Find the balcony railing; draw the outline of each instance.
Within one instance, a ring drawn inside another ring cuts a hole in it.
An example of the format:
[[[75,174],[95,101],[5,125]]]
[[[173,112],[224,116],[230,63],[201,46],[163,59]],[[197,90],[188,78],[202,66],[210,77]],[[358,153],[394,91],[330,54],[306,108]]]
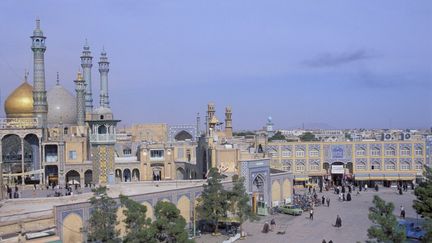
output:
[[[116,142],[116,135],[114,134],[91,134],[90,137],[90,142]]]

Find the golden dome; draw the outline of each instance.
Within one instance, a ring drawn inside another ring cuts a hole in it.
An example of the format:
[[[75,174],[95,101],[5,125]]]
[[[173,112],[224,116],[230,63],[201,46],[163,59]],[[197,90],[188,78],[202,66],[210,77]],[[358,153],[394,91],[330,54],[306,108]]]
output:
[[[25,81],[11,93],[8,97],[5,102],[5,111],[7,118],[33,117],[33,87]]]

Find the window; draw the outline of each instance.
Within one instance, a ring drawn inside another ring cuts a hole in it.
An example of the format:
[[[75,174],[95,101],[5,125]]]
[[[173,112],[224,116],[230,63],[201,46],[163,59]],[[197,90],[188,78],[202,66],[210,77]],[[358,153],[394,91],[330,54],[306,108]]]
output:
[[[380,156],[380,149],[376,147],[374,147],[371,151],[371,156]]]
[[[191,160],[191,150],[190,149],[186,149],[186,156],[189,163]]]
[[[366,154],[366,150],[362,148],[361,148],[357,150],[356,151],[356,155],[359,156],[365,156]]]
[[[274,158],[278,157],[278,152],[274,150],[272,151],[270,151],[270,157]]]
[[[396,168],[394,163],[387,163],[385,169],[388,170],[395,170],[395,168]]]
[[[410,156],[410,149],[407,147],[403,147],[405,148],[402,148],[400,152],[401,156]]]
[[[396,152],[394,148],[389,148],[385,151],[385,155],[388,156],[395,156],[396,154]]]
[[[69,159],[72,160],[76,160],[77,158],[77,152],[75,150],[71,150],[70,152],[69,150]]]
[[[67,135],[68,133],[68,127],[65,127],[63,130],[64,135]]]
[[[304,150],[300,149],[301,150],[297,150],[296,153],[296,157],[304,157],[305,155],[305,154]]]
[[[164,159],[164,150],[151,150],[150,153],[150,159],[155,160],[160,160]]]
[[[366,170],[366,166],[365,163],[359,163],[356,165],[356,169],[359,170]]]
[[[423,169],[423,165],[419,160],[416,164],[416,170],[422,170]]]
[[[282,153],[282,157],[291,157],[292,156],[292,152],[289,150],[283,150]]]
[[[319,157],[319,151],[316,149],[312,149],[314,150],[311,150],[309,154],[311,158],[312,157]]]
[[[372,164],[371,169],[372,170],[380,170],[381,168],[381,167],[380,163],[375,162],[375,163]]]
[[[402,163],[400,167],[401,167],[401,170],[410,170],[410,164],[406,162],[404,163]]]
[[[418,156],[423,156],[423,151],[421,147],[417,147],[415,150],[415,155]]]
[[[310,166],[310,170],[313,171],[319,171],[319,165],[317,164],[311,164]]]
[[[283,167],[282,165],[282,170],[287,171],[291,171],[291,165],[284,165]]]
[[[132,153],[131,149],[129,148],[125,148],[127,149],[123,149],[123,154],[126,155],[131,155]]]
[[[304,164],[297,164],[296,167],[296,171],[305,171],[305,167]]]

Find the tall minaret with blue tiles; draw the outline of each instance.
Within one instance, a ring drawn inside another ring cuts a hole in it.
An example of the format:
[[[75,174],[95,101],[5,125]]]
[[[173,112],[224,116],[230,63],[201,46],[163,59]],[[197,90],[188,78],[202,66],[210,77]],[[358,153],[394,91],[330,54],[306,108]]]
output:
[[[38,18],[36,21],[36,28],[33,32],[33,35],[31,36],[32,42],[31,48],[33,52],[34,61],[33,62],[33,79],[34,83],[33,88],[33,95],[34,105],[33,111],[35,116],[38,118],[40,127],[46,128],[47,124],[47,117],[48,107],[46,94],[45,79],[44,54],[46,50],[45,41],[46,38],[40,28],[40,21]]]
[[[108,85],[108,80],[109,64],[107,56],[104,47],[101,53],[100,61],[98,62],[99,66],[100,78],[100,107],[110,108],[109,104]]]

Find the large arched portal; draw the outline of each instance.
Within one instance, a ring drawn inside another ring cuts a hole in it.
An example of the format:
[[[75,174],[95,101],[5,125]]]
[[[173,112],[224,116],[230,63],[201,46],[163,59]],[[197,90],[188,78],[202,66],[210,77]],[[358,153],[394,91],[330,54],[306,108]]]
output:
[[[45,171],[46,181],[48,184],[49,185],[57,185],[58,183],[58,166],[56,165],[46,165],[45,167]]]
[[[265,179],[264,175],[260,174],[258,174],[255,178],[252,183],[252,207],[253,211],[260,215],[266,215],[267,207],[264,196],[265,192]]]
[[[176,174],[176,179],[179,180],[185,180],[186,178],[186,173],[184,169],[180,167],[178,169],[177,167]]]
[[[121,169],[117,169],[116,168],[115,173],[116,182],[120,182],[124,181],[122,179],[122,173]]]
[[[344,177],[345,170],[345,166],[343,162],[335,162],[333,163],[332,163],[330,168],[331,174],[331,179],[334,185],[338,186],[342,185],[342,184]]]
[[[66,183],[70,185],[73,185],[80,184],[80,175],[77,171],[73,170],[71,170],[66,173]]]

